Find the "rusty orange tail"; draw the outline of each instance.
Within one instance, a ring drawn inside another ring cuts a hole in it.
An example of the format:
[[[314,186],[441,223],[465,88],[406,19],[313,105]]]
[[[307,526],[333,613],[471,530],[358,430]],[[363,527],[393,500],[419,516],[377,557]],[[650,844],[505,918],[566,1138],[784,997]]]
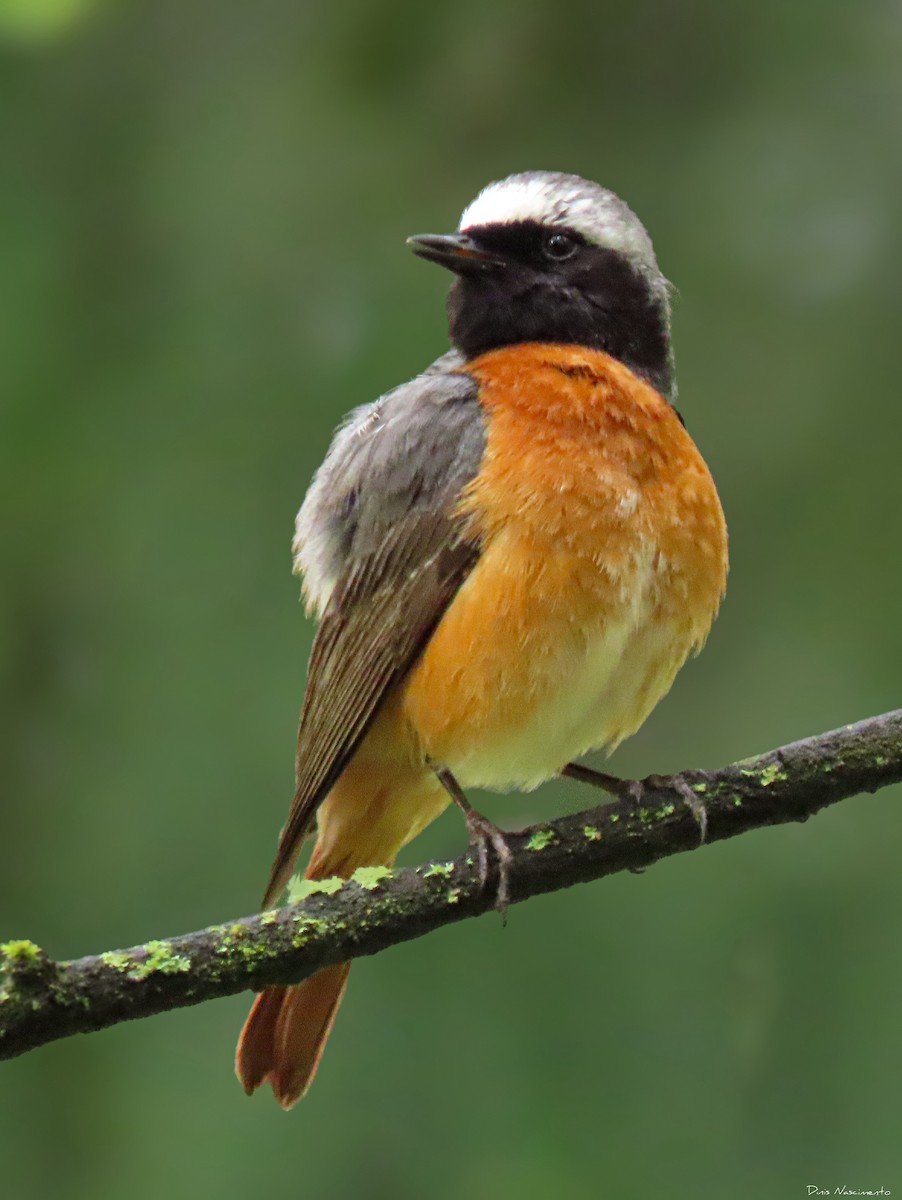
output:
[[[348,878],[361,866],[391,865],[399,849],[441,811],[449,799],[435,777],[420,764],[375,762],[367,753],[366,743],[333,788],[318,812],[318,839],[306,875],[307,879]],[[325,968],[296,986],[274,986],[257,995],[239,1038],[234,1067],[247,1094],[268,1081],[279,1104],[287,1110],[305,1094],[313,1080],[346,986],[351,963],[343,963]]]
[[[247,1093],[251,1093],[262,1083],[269,1082],[278,1103],[287,1110],[305,1094],[314,1077],[346,986],[350,962],[326,968],[294,987],[272,987],[258,995],[240,1035],[236,1057],[236,1071]]]

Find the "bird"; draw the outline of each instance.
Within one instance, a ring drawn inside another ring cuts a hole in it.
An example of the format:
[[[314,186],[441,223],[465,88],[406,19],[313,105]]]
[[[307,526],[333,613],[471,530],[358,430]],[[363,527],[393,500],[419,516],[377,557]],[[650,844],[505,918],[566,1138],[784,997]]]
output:
[[[391,866],[399,851],[454,800],[463,810],[485,879],[490,856],[498,867],[500,908],[508,900],[504,833],[469,804],[465,789],[530,790],[561,774],[596,783],[617,794],[623,782],[576,761],[591,750],[611,751],[642,725],[689,655],[701,650],[724,595],[728,562],[726,523],[715,485],[676,408],[670,291],[643,223],[615,193],[577,174],[528,170],[491,183],[465,208],[455,233],[409,237],[414,254],[453,273],[447,306],[451,348],[416,377],[354,411],[338,430],[298,512],[292,552],[308,606],[318,617],[299,723],[295,795],[279,841],[262,908],[277,903],[308,833],[317,830],[306,878],[349,877],[360,867]],[[248,1095],[267,1082],[280,1106],[289,1109],[310,1087],[344,992],[351,963],[328,966],[294,986],[271,986],[258,994],[239,1038],[235,1070]]]

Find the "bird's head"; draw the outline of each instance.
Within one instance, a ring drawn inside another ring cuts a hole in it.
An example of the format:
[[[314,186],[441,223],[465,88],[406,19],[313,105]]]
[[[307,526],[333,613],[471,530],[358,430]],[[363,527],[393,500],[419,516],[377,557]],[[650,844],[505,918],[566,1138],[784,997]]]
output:
[[[576,175],[532,170],[489,184],[464,211],[457,232],[449,235],[419,235],[408,240],[416,255],[450,268],[456,275],[448,300],[451,339],[468,359],[500,346],[521,342],[546,342],[576,344],[606,351],[649,382],[668,399],[674,398],[673,367],[670,339],[670,289],[657,264],[651,240],[639,219],[614,193]]]

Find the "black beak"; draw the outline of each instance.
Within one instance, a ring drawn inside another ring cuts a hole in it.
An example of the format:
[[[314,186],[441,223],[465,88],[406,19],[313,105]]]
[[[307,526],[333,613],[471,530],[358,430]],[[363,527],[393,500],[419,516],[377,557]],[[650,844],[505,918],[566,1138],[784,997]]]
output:
[[[456,233],[448,235],[417,235],[407,239],[407,243],[419,257],[443,266],[458,274],[474,274],[490,269],[505,266],[505,261],[501,257],[480,247],[474,240],[464,233]]]

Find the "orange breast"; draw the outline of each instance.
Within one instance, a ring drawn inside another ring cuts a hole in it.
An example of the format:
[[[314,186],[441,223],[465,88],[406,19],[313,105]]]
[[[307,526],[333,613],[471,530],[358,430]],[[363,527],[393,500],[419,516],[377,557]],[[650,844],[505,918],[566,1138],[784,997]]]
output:
[[[574,347],[528,344],[488,352],[464,368],[478,381],[488,426],[484,466],[461,503],[483,540],[484,554],[438,627],[406,686],[403,707],[427,755],[456,771],[463,782],[492,786],[530,786],[555,773],[569,759],[595,746],[611,746],[635,730],[668,687],[686,656],[704,642],[724,589],[727,565],[725,522],[711,475],[672,407],[621,364],[603,353]]]

